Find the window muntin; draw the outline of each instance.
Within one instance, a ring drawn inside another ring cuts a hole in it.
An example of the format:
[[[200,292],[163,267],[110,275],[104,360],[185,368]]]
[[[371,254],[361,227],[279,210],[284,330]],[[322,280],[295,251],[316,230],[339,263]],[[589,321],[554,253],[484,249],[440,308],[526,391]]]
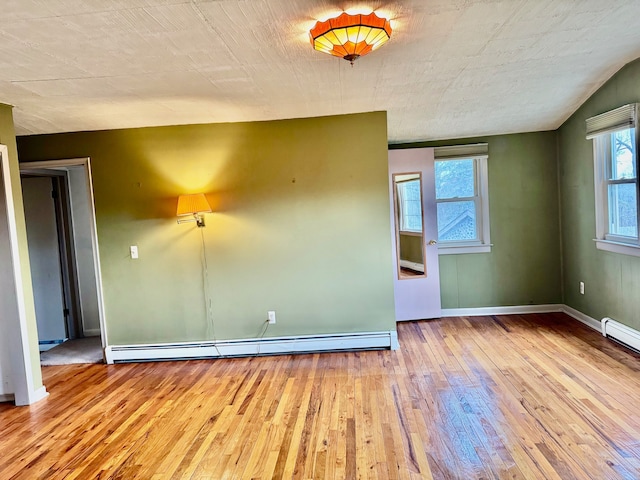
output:
[[[416,233],[421,234],[423,230],[422,223],[422,203],[420,191],[421,187],[420,179],[416,178],[397,182],[397,191],[399,211],[399,231],[405,233]]]

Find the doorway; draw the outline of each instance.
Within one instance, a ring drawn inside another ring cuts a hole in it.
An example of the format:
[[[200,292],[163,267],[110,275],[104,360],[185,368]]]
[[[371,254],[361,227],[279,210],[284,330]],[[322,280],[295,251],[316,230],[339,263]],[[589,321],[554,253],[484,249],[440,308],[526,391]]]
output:
[[[42,365],[74,363],[96,363],[102,360],[106,339],[102,301],[102,292],[89,159],[79,159],[26,163],[20,165],[32,280],[36,310],[36,318]]]
[[[40,351],[45,351],[69,339],[82,338],[84,334],[80,324],[79,290],[72,232],[73,228],[68,191],[68,176],[66,171],[34,171],[21,175],[21,179],[26,227]]]

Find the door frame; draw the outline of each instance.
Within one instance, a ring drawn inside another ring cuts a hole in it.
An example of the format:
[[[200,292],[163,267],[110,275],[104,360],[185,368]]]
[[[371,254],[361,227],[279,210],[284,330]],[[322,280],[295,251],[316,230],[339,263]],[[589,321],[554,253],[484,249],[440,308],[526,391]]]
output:
[[[17,309],[17,323],[10,323],[11,336],[15,335],[20,342],[10,342],[9,348],[10,352],[14,399],[16,405],[30,405],[48,396],[45,386],[35,388],[33,370],[34,366],[32,360],[29,339],[29,329],[26,310],[25,293],[23,289],[23,277],[15,206],[13,198],[13,190],[11,180],[11,169],[9,159],[8,149],[6,145],[0,144],[0,162],[2,173],[2,178],[6,207],[7,225],[9,236],[9,247],[16,305]]]
[[[28,174],[30,170],[62,170],[68,167],[73,167],[82,166],[85,176],[85,182],[89,203],[90,226],[94,268],[96,273],[96,288],[98,303],[98,310],[100,329],[101,343],[104,356],[104,350],[108,344],[108,338],[105,315],[103,290],[101,273],[96,221],[91,169],[90,157],[80,157],[82,158],[28,162],[20,163],[20,172]]]

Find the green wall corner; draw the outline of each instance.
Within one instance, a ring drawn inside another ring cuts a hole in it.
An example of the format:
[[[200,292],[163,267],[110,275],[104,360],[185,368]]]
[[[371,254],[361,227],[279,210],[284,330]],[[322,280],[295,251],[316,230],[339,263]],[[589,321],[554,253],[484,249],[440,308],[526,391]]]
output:
[[[597,320],[609,317],[640,331],[640,257],[630,256],[598,250],[593,240],[596,233],[595,216],[594,170],[592,140],[586,140],[586,119],[626,104],[640,102],[640,60],[636,60],[622,68],[581,106],[559,129],[559,150],[564,279],[565,304]],[[585,296],[579,293],[579,281],[585,282]]]

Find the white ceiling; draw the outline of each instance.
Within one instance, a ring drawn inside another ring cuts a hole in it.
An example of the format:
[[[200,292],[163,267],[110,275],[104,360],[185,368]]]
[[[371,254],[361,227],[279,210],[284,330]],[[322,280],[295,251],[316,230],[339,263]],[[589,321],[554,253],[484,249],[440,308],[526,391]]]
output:
[[[18,135],[146,126],[294,118],[380,110],[388,111],[389,141],[400,142],[555,129],[579,107],[583,101],[624,64],[640,56],[640,0],[412,0],[359,2],[292,0],[3,0],[0,21],[0,102],[12,104]],[[307,31],[317,21],[345,9],[366,7],[392,17],[394,30],[390,43],[350,66],[348,62],[311,50]]]

